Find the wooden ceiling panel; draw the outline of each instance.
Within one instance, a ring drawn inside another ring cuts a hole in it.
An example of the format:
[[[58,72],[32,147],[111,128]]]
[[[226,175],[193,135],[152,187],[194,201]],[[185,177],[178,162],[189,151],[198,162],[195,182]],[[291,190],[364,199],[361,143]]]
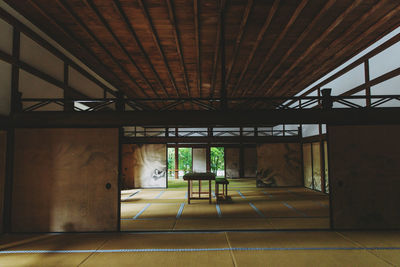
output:
[[[329,0],[325,1],[303,0],[273,0],[269,1],[257,0],[106,0],[5,0],[13,7],[129,97],[169,99],[167,98],[193,98],[191,102],[156,101],[148,106],[154,109],[213,109],[221,107],[219,101],[210,102],[203,98],[224,98],[224,87],[228,96],[258,97],[263,96],[291,96],[300,91],[362,50],[400,24],[400,2],[392,0]],[[225,65],[222,69],[221,53],[225,54]],[[221,82],[223,68],[226,80]],[[244,108],[258,108],[249,104]]]

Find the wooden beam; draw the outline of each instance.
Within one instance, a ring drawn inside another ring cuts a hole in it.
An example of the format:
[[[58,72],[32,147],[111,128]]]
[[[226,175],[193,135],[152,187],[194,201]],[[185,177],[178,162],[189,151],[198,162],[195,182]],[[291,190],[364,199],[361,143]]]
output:
[[[193,0],[194,21],[195,34],[195,38],[196,58],[196,66],[197,84],[197,88],[199,93],[199,97],[202,97],[201,90],[202,83],[201,78],[201,68],[202,64],[201,63],[200,39],[200,35],[199,8],[199,1],[201,0]]]
[[[74,21],[90,35],[93,40],[97,43],[97,45],[103,49],[114,64],[118,66],[122,71],[131,81],[135,86],[137,88],[141,91],[144,96],[149,97],[149,96],[144,90],[136,81],[131,75],[121,64],[112,54],[105,46],[97,37],[70,7],[65,0],[55,0],[72,19]],[[131,95],[132,91],[126,88],[125,90],[126,90],[125,94],[130,95]]]
[[[231,96],[235,94],[240,85],[240,84],[248,70],[249,67],[251,63],[254,58],[256,51],[258,48],[263,39],[266,32],[269,27],[274,16],[279,6],[280,2],[280,0],[274,0],[274,2],[260,31],[255,42],[248,58],[239,77],[239,79],[237,80],[235,85],[231,92]]]
[[[156,126],[162,124],[162,127],[171,126],[207,127],[220,125],[221,126],[230,126],[235,127],[239,126],[250,127],[277,124],[316,124],[320,123],[327,124],[359,125],[366,124],[370,125],[379,124],[400,124],[400,108],[382,108],[360,109],[339,108],[328,110],[314,109],[294,110],[284,109],[280,110],[238,111],[142,111],[108,112],[104,111],[92,112],[33,112],[17,113],[12,116],[12,122],[15,127],[116,127],[129,125]]]
[[[189,98],[191,95],[190,90],[190,86],[188,80],[186,67],[184,61],[179,32],[177,28],[176,18],[174,10],[173,2],[172,1],[174,0],[167,0],[168,11],[171,24],[173,28],[174,35],[176,47],[181,66],[181,70],[183,74],[184,81],[186,89],[187,95]]]
[[[259,87],[260,88],[264,88],[266,85],[276,72],[285,63],[287,59],[310,32],[311,32],[318,22],[319,22],[320,18],[323,18],[333,5],[336,1],[337,0],[329,0],[314,18],[304,31],[301,34],[297,39],[295,43],[292,44],[290,48],[285,54],[280,61],[273,69],[263,81]]]
[[[248,91],[253,87],[255,81],[260,74],[261,74],[271,57],[279,46],[281,42],[291,27],[295,22],[299,16],[302,11],[309,1],[310,0],[302,0],[297,7],[288,22],[275,40],[264,59],[262,63],[261,63],[253,77],[250,81],[246,87],[242,92],[242,95],[245,96]],[[258,90],[257,88],[256,91]]]
[[[221,102],[220,100],[221,108],[222,110],[226,110],[228,109],[227,96],[226,85],[225,81],[226,77],[226,62],[225,55],[226,57],[225,44],[225,13],[224,6],[222,6],[222,2],[226,2],[223,0],[221,0],[220,17],[220,25],[221,23],[220,32],[220,41],[221,49],[220,47],[221,55],[221,89],[220,96]]]
[[[297,136],[283,137],[285,136],[258,136],[260,137],[248,136],[243,137],[237,136],[215,136],[211,137],[123,137],[122,142],[126,144],[143,143],[181,143],[191,144],[204,143],[216,143],[220,144],[225,143],[254,143],[252,144],[261,143],[299,143],[301,139]]]
[[[10,113],[12,114],[16,112],[18,112],[22,110],[22,103],[20,102],[19,81],[19,66],[15,64],[12,64],[11,75],[11,108]],[[19,60],[20,56],[20,32],[17,28],[13,28],[13,33],[12,54],[12,58],[16,60]],[[0,55],[1,54],[7,54],[1,51]]]
[[[29,3],[43,16],[53,25],[59,29],[63,34],[76,43],[80,47],[86,51],[96,62],[96,67],[92,64],[86,64],[96,71],[100,66],[105,70],[101,71],[97,71],[104,80],[107,75],[105,73],[106,71],[112,74],[118,82],[119,85],[123,85],[123,83],[116,74],[112,72],[107,68],[105,66],[95,53],[94,53],[85,45],[81,42],[68,30],[61,25],[54,17],[49,14],[36,2],[29,0]],[[81,74],[109,93],[114,94],[115,92],[110,88],[100,81],[94,77],[81,67],[61,53],[55,48],[50,44],[28,28],[24,28],[23,32],[33,39],[35,41],[46,48],[53,54],[62,60],[67,63]],[[107,82],[111,84],[113,82],[107,81]]]
[[[152,20],[145,4],[142,0],[138,0],[139,6],[140,6],[142,10],[149,28],[150,28],[151,34],[153,38],[155,44],[159,52],[165,67],[167,70],[168,75],[172,85],[175,90],[178,97],[180,97],[180,94],[178,89],[174,78],[170,68],[168,64],[168,62],[164,52],[161,46],[161,43],[157,33],[154,27]]]
[[[336,60],[341,59],[341,65],[348,59],[343,56],[349,51],[353,51],[357,44],[361,42],[370,34],[374,32],[388,22],[392,17],[397,15],[400,11],[400,3],[396,8],[391,10],[374,24],[365,31],[359,35],[356,39],[351,42],[347,43],[341,50],[333,55],[320,66],[320,71],[316,73],[314,77],[320,77],[332,70],[332,63]],[[334,45],[338,45],[338,41],[342,41],[347,37],[353,33],[357,26],[362,24],[369,20],[371,16],[381,4],[383,2],[379,1],[368,13],[365,14],[350,27],[346,31],[343,35],[328,46],[325,50],[327,54]],[[364,62],[360,59],[361,60],[357,60],[358,64],[351,64],[352,66],[356,66]],[[308,77],[304,70],[300,75],[300,77]],[[356,51],[356,52],[352,54],[356,54],[360,51]],[[381,51],[384,49],[379,49],[377,51]],[[368,53],[369,57],[371,56],[371,53]],[[351,69],[346,67],[347,71]],[[372,54],[376,54],[376,51]],[[364,58],[368,58],[368,57],[361,57]],[[319,74],[322,72],[324,74]],[[393,43],[392,41],[389,43]]]
[[[148,64],[160,87],[164,92],[167,92],[165,86],[161,80],[152,63],[142,44],[135,31],[119,1],[120,0],[114,0],[113,2],[115,6],[117,11],[127,27],[135,41],[139,48],[143,56],[146,60]],[[168,93],[165,94],[168,95]]]
[[[217,71],[218,65],[219,53],[221,49],[220,42],[221,44],[221,26],[222,28],[221,16],[218,16],[217,30],[216,33],[216,41],[214,55],[212,68],[211,83],[210,81],[211,86],[210,91],[210,97],[214,97],[213,96],[215,92],[216,83]],[[220,9],[224,9],[226,1],[224,0],[219,2],[220,4]]]
[[[280,78],[275,81],[264,93],[264,95],[267,95],[274,90],[276,85],[281,81],[283,81],[288,78],[289,73],[303,61],[306,57],[310,55],[319,44],[334,30],[338,27],[345,18],[347,16],[356,8],[362,3],[362,0],[354,0],[350,6],[346,8],[346,10],[338,16],[334,22],[315,40],[300,57],[298,57],[294,63],[288,68],[286,70],[281,76],[280,74]]]
[[[397,35],[393,37],[379,46],[374,49],[358,59],[344,68],[334,74],[328,78],[322,81],[313,87],[301,94],[300,97],[308,95],[312,92],[324,86],[330,82],[336,79],[354,68],[361,64],[365,61],[374,56],[396,43],[400,41],[400,34],[397,34]],[[286,105],[288,106],[294,103],[295,102],[291,101]]]
[[[253,7],[254,1],[255,0],[247,0],[246,8],[245,8],[241,22],[236,39],[232,55],[228,68],[226,76],[226,82],[225,80],[226,87],[229,83],[230,77],[236,61],[243,38],[247,24],[250,13]]]
[[[146,77],[131,55],[127,50],[124,45],[118,37],[105,19],[92,0],[86,0],[86,2],[91,9],[96,15],[96,16],[101,22],[104,27],[105,27],[119,47],[125,54],[129,60],[132,65],[134,66],[138,73],[140,77],[153,92],[157,97],[160,97],[156,90],[154,89],[152,85]],[[165,93],[168,97],[169,96],[166,90]]]

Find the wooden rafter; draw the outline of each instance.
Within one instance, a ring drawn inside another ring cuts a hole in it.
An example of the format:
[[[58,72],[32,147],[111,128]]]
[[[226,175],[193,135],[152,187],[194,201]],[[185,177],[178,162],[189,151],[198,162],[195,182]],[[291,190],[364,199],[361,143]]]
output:
[[[334,22],[318,37],[318,39],[313,42],[301,56],[297,58],[295,62],[281,75],[281,78],[276,80],[270,88],[263,94],[266,95],[273,90],[276,85],[281,81],[287,79],[287,77],[292,70],[302,61],[309,55],[310,55],[313,50],[336,28],[337,28],[344,19],[350,13],[362,3],[362,0],[354,0],[350,6],[342,13],[338,16]]]
[[[174,31],[174,35],[176,47],[181,66],[182,71],[185,85],[188,97],[190,97],[191,93],[190,92],[190,88],[188,80],[186,67],[184,61],[181,44],[179,31],[178,31],[177,27],[176,18],[175,14],[172,0],[167,0],[168,11],[170,20]]]
[[[273,54],[280,44],[283,39],[286,35],[286,34],[297,19],[302,11],[309,1],[310,0],[302,0],[297,7],[290,19],[274,42],[272,46],[268,51],[268,52],[263,61],[258,68],[252,79],[250,81],[246,87],[242,92],[243,97],[249,90],[250,90],[254,84],[254,83],[257,78],[262,72]]]
[[[161,89],[166,93],[166,89],[164,85],[154,67],[140,40],[137,35],[126,14],[119,1],[120,0],[114,0],[113,3],[116,8],[116,12],[117,11],[127,27],[135,41],[139,48],[143,56],[146,60]],[[165,94],[168,95],[168,93]]]
[[[145,91],[136,81],[131,75],[121,64],[104,45],[88,27],[79,17],[68,5],[65,0],[56,0],[60,7],[62,7],[64,11],[68,13],[73,19],[76,22],[80,25],[80,27],[84,29],[91,37],[106,53],[113,62],[115,64],[125,73],[136,87],[147,97],[149,97],[149,96]]]
[[[200,28],[199,17],[199,2],[197,2],[201,0],[195,0],[193,1],[194,19],[195,37],[196,57],[196,68],[197,84],[197,88],[199,93],[199,97],[201,97],[201,87],[202,83],[201,80],[201,68],[202,64],[201,63],[201,59],[200,54],[201,56],[200,45],[200,31],[199,26]]]
[[[176,92],[177,96],[180,96],[180,94],[168,63],[167,59],[163,50],[161,46],[161,43],[157,33],[155,29],[151,18],[147,8],[144,3],[143,0],[138,0],[139,5],[141,8],[145,17],[147,23],[151,31],[151,34],[153,38],[155,44],[162,58],[164,65],[167,70],[168,75],[172,85]]]
[[[329,0],[314,18],[312,21],[296,40],[287,51],[280,61],[262,82],[259,88],[264,88],[265,86],[271,78],[281,66],[285,63],[288,58],[299,45],[305,38],[313,29],[315,26],[320,20],[330,9],[336,1],[337,0]]]
[[[373,32],[386,23],[390,19],[400,11],[400,5],[398,5],[397,8],[391,10],[377,22],[373,25],[351,42],[349,43],[339,51],[337,52],[327,60],[326,60],[320,68],[320,72],[327,73],[332,67],[333,61],[341,58],[345,54],[353,49],[360,42],[367,36]],[[379,1],[369,12],[366,13],[358,20],[343,33],[339,38],[335,40],[324,50],[323,55],[331,55],[330,49],[340,44],[346,37],[348,38],[357,28],[359,26],[368,21],[373,13],[380,8],[383,2]],[[319,73],[315,76],[322,76],[324,75]],[[304,73],[303,75],[308,75]]]
[[[216,43],[215,47],[213,63],[212,67],[211,84],[210,93],[210,97],[212,98],[215,92],[216,80],[217,73],[218,61],[220,51],[221,33],[222,24],[221,20],[221,16],[219,16],[218,19],[216,35]],[[222,11],[225,7],[226,1],[224,0],[220,2],[220,8]]]
[[[42,15],[53,25],[57,27],[63,34],[75,42],[88,53],[97,61],[97,64],[99,64],[104,68],[106,68],[103,64],[102,62],[96,54],[92,52],[89,48],[76,38],[74,34],[72,34],[69,30],[64,27],[52,16],[46,12],[45,11],[37,2],[31,0],[27,1]],[[113,92],[110,88],[106,87],[103,83],[100,83],[97,79],[89,78],[87,73],[82,73],[83,70],[79,69],[77,70],[80,72],[85,76],[101,87],[105,90],[111,93]],[[124,84],[123,83],[118,77],[115,73],[112,72],[112,75],[117,79],[120,84]],[[74,63],[72,67],[77,68],[77,67]]]
[[[156,90],[154,89],[152,85],[145,76],[144,74],[133,58],[127,50],[124,45],[118,37],[105,19],[92,0],[85,0],[87,4],[96,15],[96,17],[100,20],[102,24],[107,30],[119,47],[125,54],[128,58],[131,64],[134,66],[138,73],[140,77],[153,92],[157,97],[160,97]],[[164,92],[167,94],[167,98],[169,96],[167,92],[166,91]]]
[[[239,49],[241,45],[245,31],[246,27],[249,17],[251,11],[254,3],[254,0],[248,0],[247,3],[241,22],[234,46],[233,52],[227,71],[225,84],[228,85],[231,75],[234,66],[239,52]]]
[[[279,6],[280,0],[275,0],[262,27],[259,33],[255,42],[248,58],[240,74],[238,81],[236,81],[235,85],[231,92],[231,97],[236,92],[242,80],[247,72],[251,62],[253,61],[254,57],[259,46],[262,41],[267,30],[270,25],[273,18]]]

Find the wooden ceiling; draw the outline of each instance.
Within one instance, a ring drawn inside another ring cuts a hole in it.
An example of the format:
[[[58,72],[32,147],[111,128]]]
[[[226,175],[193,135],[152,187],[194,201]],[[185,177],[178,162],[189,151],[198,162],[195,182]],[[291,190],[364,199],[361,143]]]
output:
[[[129,97],[148,98],[197,98],[194,102],[175,103],[172,109],[182,110],[218,108],[220,102],[208,102],[198,98],[253,97],[292,96],[344,62],[399,25],[400,21],[400,1],[394,0],[193,0],[5,0],[9,4],[92,68]],[[172,103],[159,101],[148,104],[154,109],[165,107]],[[225,88],[221,82],[221,76],[225,76]]]

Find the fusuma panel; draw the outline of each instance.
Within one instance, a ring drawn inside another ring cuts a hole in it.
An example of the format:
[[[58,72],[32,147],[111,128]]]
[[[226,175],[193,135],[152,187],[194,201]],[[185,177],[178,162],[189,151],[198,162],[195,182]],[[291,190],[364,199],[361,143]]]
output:
[[[113,231],[117,231],[118,213],[118,129],[63,129],[15,129],[15,138],[14,171],[12,202],[12,232],[40,232]]]
[[[193,156],[192,161],[193,159],[193,171],[196,172],[206,172],[207,168],[206,161],[206,148],[193,148],[192,150]]]
[[[162,144],[134,144],[133,147],[133,171],[135,188],[165,188],[167,180],[166,172],[167,168],[166,163],[166,145]]]
[[[3,231],[3,219],[4,201],[3,203],[4,197],[5,176],[6,173],[5,171],[6,163],[6,153],[7,145],[6,147],[7,139],[7,135],[6,131],[0,131],[0,233],[4,232]]]
[[[240,160],[240,148],[235,148],[225,147],[225,155],[226,167],[225,165],[226,171],[226,177],[229,178],[239,178],[240,176],[239,172]]]
[[[257,145],[257,168],[258,178],[263,180],[267,184],[271,186],[299,186],[303,185],[301,171],[301,151],[300,144],[278,143],[276,144],[261,144]]]
[[[303,162],[304,182],[304,186],[308,188],[313,189],[313,184],[312,171],[313,173],[312,166],[311,146],[311,144],[310,143],[307,143],[303,144]]]
[[[254,177],[256,176],[257,166],[257,152],[256,147],[245,147],[244,150],[244,157],[243,162],[244,166],[244,176],[247,177]]]
[[[400,222],[400,215],[398,205],[400,201],[399,187],[400,183],[399,175],[400,171],[400,143],[399,139],[400,133],[400,125],[382,125],[380,126],[330,126],[328,130],[329,134],[328,138],[330,170],[330,182],[332,198],[332,217],[333,227],[337,229],[382,229],[399,228]]]
[[[316,143],[312,143],[312,148],[313,168],[314,188],[315,190],[322,191],[321,182],[321,162],[320,143],[318,142],[314,142]]]

